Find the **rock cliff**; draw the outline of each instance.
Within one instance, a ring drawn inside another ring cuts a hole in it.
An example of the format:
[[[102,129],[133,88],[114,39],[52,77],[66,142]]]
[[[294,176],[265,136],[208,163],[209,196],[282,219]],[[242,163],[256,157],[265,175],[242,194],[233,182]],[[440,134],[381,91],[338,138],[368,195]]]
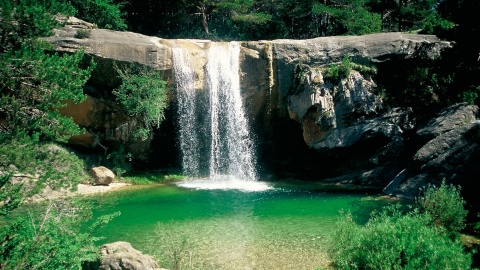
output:
[[[240,69],[242,96],[247,107],[247,116],[254,131],[259,149],[257,153],[263,166],[286,176],[300,176],[334,183],[357,184],[383,188],[392,182],[385,192],[394,195],[412,197],[420,184],[408,184],[421,176],[429,169],[442,164],[451,157],[459,158],[458,152],[445,152],[449,147],[440,147],[458,136],[464,136],[457,148],[469,152],[468,142],[475,139],[478,124],[473,122],[445,131],[428,126],[417,131],[415,138],[418,152],[412,158],[405,149],[405,132],[415,133],[416,124],[409,108],[386,108],[381,97],[375,90],[376,85],[369,75],[354,71],[337,81],[324,78],[324,71],[331,63],[340,63],[347,55],[355,64],[368,66],[377,63],[413,58],[430,59],[437,57],[443,49],[450,46],[449,42],[441,41],[434,36],[402,33],[382,33],[360,36],[324,37],[307,40],[282,40],[241,42]],[[97,64],[86,90],[89,97],[84,103],[77,105],[70,104],[63,112],[85,127],[90,133],[72,139],[72,143],[93,147],[109,141],[120,141],[140,156],[146,156],[163,134],[175,134],[173,114],[167,114],[167,124],[163,124],[156,137],[146,141],[134,143],[127,130],[134,125],[136,120],[123,115],[109,99],[109,94],[119,83],[112,63],[133,63],[147,66],[160,72],[165,80],[173,84],[172,48],[180,47],[186,49],[194,60],[195,72],[195,88],[200,91],[204,88],[204,69],[208,60],[206,50],[213,42],[208,40],[170,40],[131,33],[92,28],[89,24],[70,19],[65,26],[55,31],[55,35],[46,39],[60,52],[71,52],[78,49],[84,49],[87,56],[93,58]],[[81,39],[75,37],[79,28],[90,30],[89,37]],[[440,149],[446,154],[433,157],[432,153]],[[472,122],[477,113],[470,107]],[[123,137],[114,134],[128,134]],[[440,173],[438,177],[446,176]]]

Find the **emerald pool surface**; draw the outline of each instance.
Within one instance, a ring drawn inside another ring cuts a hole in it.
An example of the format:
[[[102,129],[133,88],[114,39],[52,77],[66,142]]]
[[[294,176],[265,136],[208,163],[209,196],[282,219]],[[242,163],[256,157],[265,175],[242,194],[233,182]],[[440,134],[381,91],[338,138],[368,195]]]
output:
[[[136,187],[126,190],[103,195],[100,199],[94,197],[100,207],[94,212],[95,216],[120,211],[121,215],[99,230],[96,235],[104,237],[99,244],[121,241],[129,241],[135,249],[154,256],[161,262],[162,267],[173,269],[175,260],[185,269],[311,269],[327,266],[329,261],[325,253],[326,247],[341,211],[350,211],[358,223],[364,223],[368,218],[371,211],[391,202],[383,199],[378,195],[355,193],[326,192],[311,184],[276,183],[271,185],[273,189],[262,191],[248,192],[236,190],[199,190],[180,187],[173,184]]]

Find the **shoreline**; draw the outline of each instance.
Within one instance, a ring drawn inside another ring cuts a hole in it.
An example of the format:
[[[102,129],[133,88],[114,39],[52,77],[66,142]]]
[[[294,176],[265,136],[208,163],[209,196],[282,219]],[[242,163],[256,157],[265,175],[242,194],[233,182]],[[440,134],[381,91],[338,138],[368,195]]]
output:
[[[37,201],[57,199],[77,196],[80,195],[86,196],[103,194],[126,189],[135,186],[131,183],[119,182],[114,182],[107,185],[101,185],[79,184],[78,183],[77,188],[75,191],[67,190],[68,189],[53,190],[49,188],[44,189],[42,192],[36,195],[31,200],[35,202]]]

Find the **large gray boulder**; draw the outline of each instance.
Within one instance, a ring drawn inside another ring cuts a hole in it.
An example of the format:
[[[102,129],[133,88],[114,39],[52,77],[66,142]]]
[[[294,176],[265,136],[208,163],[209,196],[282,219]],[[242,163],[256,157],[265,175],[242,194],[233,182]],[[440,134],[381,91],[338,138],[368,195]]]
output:
[[[480,160],[480,122],[478,118],[479,109],[476,105],[456,104],[442,111],[425,126],[417,131],[417,140],[422,141],[428,140],[416,152],[413,156],[411,163],[398,174],[384,190],[386,194],[412,199],[419,195],[420,189],[429,184],[439,184],[442,180],[466,187],[473,187],[480,172],[480,168],[477,161]],[[464,191],[467,197],[474,189],[467,189]]]

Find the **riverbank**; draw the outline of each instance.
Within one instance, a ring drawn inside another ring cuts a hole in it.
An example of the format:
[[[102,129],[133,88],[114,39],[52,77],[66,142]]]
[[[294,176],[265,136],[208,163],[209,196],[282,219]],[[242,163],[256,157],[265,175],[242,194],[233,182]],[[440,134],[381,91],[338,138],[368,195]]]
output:
[[[79,195],[94,195],[123,190],[134,186],[133,184],[124,182],[115,182],[108,185],[101,185],[79,184],[77,185],[77,189],[72,191],[72,190],[63,189],[57,190],[53,190],[47,187],[39,194],[34,196],[33,201],[37,201],[63,198],[67,197],[71,197]]]

